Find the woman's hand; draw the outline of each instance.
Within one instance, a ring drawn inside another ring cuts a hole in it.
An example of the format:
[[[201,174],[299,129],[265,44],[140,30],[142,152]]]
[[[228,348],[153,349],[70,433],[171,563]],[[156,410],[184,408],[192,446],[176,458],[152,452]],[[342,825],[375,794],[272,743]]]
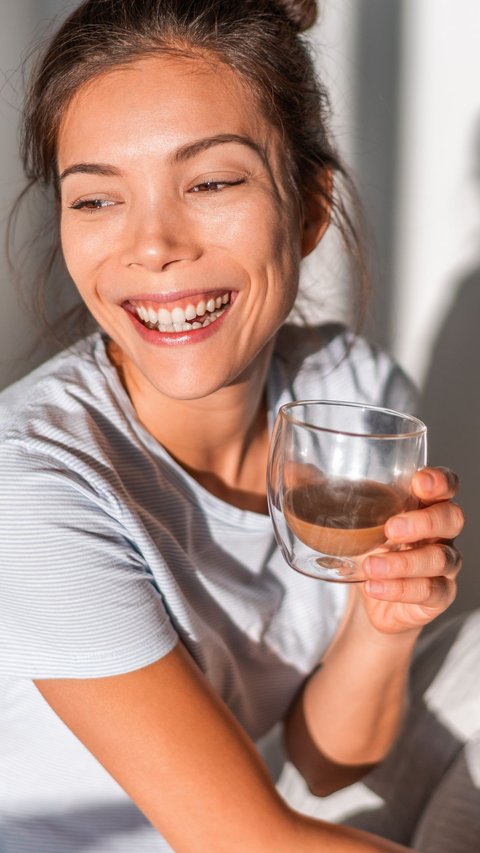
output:
[[[351,599],[344,621],[317,671],[310,677],[292,709],[286,724],[286,743],[291,759],[303,775],[312,790],[322,795],[359,777],[367,768],[381,760],[389,750],[402,722],[411,656],[421,628],[445,610],[455,598],[457,573],[460,567],[460,555],[451,542],[463,527],[463,512],[451,499],[457,491],[457,478],[447,469],[426,468],[415,475],[412,486],[422,508],[396,515],[386,522],[386,532],[390,542],[402,550],[370,554],[363,562],[367,581],[350,585]]]
[[[462,530],[464,519],[462,509],[452,501],[458,487],[458,477],[446,468],[425,468],[415,474],[412,485],[413,492],[421,501],[421,508],[394,516],[386,522],[386,532],[390,542],[404,549],[367,556],[363,565],[368,580],[359,586],[359,596],[371,624],[380,632],[389,634],[418,630],[448,608],[456,596],[456,578],[461,565],[461,555],[451,542]]]

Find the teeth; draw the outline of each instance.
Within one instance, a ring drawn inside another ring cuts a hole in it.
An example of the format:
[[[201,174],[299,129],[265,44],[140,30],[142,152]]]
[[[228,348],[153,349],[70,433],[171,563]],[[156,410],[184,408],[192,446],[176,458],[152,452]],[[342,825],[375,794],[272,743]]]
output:
[[[158,312],[158,320],[159,324],[169,326],[172,322],[172,317],[170,312],[162,307]]]
[[[142,305],[134,306],[138,317],[150,328],[155,328],[162,332],[174,332],[187,331],[208,326],[222,314],[226,305],[230,302],[230,295],[227,291],[222,297],[210,298],[206,303],[204,299],[200,300],[196,306],[190,303],[184,309],[177,305],[170,311],[163,307],[155,311],[152,307],[147,308]],[[208,311],[208,316],[204,316]],[[203,316],[203,321],[199,322]]]
[[[171,313],[172,321],[174,325],[179,325],[183,326],[185,322],[186,318],[185,317],[185,313],[183,309],[179,307],[174,307]]]

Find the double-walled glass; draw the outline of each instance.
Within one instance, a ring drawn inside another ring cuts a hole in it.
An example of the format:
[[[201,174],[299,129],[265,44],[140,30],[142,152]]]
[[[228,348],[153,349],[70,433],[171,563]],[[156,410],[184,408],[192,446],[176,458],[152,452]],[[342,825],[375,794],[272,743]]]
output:
[[[271,443],[268,471],[268,501],[276,537],[285,558],[291,567],[311,577],[338,582],[354,582],[365,580],[361,567],[365,555],[376,550],[380,551],[390,548],[383,528],[388,518],[400,512],[415,508],[418,503],[410,491],[413,473],[426,465],[426,426],[417,418],[394,411],[360,404],[330,401],[296,401],[281,407],[275,425]]]

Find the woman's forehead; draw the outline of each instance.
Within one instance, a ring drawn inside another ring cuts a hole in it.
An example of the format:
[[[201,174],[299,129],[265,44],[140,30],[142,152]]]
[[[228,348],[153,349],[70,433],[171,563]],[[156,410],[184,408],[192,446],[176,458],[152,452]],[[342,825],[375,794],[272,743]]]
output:
[[[79,154],[81,150],[93,151],[103,146],[113,151],[133,148],[138,154],[147,148],[150,140],[167,149],[169,145],[179,144],[197,136],[225,133],[247,134],[266,144],[271,137],[272,131],[248,85],[229,66],[203,58],[169,57],[144,58],[110,70],[84,84],[70,102],[60,128],[58,144],[59,161]]]

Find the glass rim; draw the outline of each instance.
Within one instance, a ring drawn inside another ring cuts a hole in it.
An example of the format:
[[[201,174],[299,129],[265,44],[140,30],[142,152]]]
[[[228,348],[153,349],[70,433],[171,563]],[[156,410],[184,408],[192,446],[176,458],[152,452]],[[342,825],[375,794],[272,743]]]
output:
[[[278,411],[278,415],[282,416],[290,423],[315,431],[366,439],[397,440],[422,436],[426,434],[427,430],[425,423],[415,416],[391,409],[368,404],[333,400],[310,399],[306,400],[295,400],[281,406]],[[357,432],[350,430],[338,429],[309,423],[296,417],[290,413],[292,409],[308,405],[339,407],[357,409],[362,409],[401,418],[411,423],[416,428],[411,431],[398,434],[386,433],[379,433]]]

